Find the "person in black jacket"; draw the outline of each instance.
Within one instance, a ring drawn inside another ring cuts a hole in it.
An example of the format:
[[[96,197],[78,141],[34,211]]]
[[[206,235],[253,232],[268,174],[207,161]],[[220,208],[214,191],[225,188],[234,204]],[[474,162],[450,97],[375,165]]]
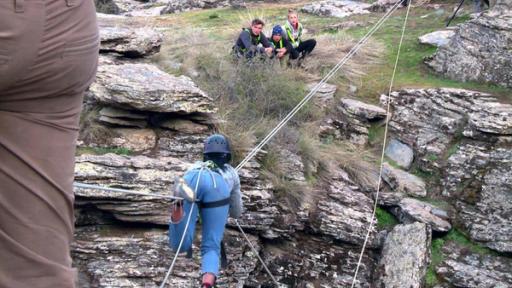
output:
[[[298,58],[299,54],[292,46],[290,42],[284,37],[283,38],[284,31],[280,25],[273,26],[272,35],[270,41],[274,48],[274,56],[278,58],[278,59],[282,59],[286,54],[290,55],[290,59],[294,59]]]
[[[272,56],[274,49],[262,31],[264,24],[262,20],[258,19],[254,19],[251,23],[251,28],[243,28],[237,41],[233,49],[235,53],[239,58],[244,57],[250,59],[257,55],[265,55],[269,57]]]

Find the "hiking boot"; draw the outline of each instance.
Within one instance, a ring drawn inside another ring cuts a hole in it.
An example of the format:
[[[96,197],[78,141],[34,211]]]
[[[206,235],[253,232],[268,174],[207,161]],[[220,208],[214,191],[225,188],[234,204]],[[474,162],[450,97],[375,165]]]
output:
[[[202,283],[202,288],[210,288],[214,287],[216,278],[216,276],[212,273],[211,273],[208,272],[203,274]]]
[[[178,224],[182,220],[184,215],[183,202],[182,200],[178,200],[174,202],[171,209],[171,221],[169,221],[173,224]]]

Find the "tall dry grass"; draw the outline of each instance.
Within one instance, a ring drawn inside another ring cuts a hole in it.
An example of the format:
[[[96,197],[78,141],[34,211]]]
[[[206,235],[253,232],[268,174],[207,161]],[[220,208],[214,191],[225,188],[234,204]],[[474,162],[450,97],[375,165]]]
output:
[[[325,34],[321,35],[316,38],[317,44],[314,50],[311,54],[304,62],[305,69],[307,73],[321,77],[328,73],[342,58],[348,54],[353,47],[357,44],[358,40],[342,32],[337,34]],[[355,82],[365,75],[368,68],[382,62],[382,54],[385,50],[384,45],[376,41],[369,40],[369,42],[358,51],[339,71],[332,79],[333,84],[346,85],[351,82]]]

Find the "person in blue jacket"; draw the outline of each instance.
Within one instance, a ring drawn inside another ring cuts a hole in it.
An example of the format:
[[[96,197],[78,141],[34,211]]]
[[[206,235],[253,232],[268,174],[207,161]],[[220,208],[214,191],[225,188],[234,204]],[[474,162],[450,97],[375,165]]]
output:
[[[173,210],[169,232],[170,247],[175,251],[190,253],[195,231],[195,226],[199,216],[201,217],[202,229],[201,255],[202,259],[202,288],[208,288],[213,287],[219,274],[221,251],[221,244],[228,216],[239,218],[242,212],[242,203],[239,177],[236,171],[229,163],[231,159],[231,152],[228,140],[223,135],[215,134],[206,139],[204,145],[203,162],[196,162],[185,174],[182,179],[183,183],[178,185],[184,187],[177,188],[179,196],[187,193],[178,191],[181,190],[194,191],[193,201],[188,197],[178,203]],[[189,215],[191,218],[187,228],[187,222]],[[182,248],[178,248],[183,237]]]

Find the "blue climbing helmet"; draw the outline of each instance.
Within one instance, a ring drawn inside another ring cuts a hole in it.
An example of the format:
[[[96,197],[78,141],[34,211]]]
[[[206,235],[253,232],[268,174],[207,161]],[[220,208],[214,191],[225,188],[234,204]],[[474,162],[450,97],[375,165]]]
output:
[[[203,154],[216,153],[220,153],[231,154],[231,151],[229,143],[227,139],[223,135],[219,134],[213,134],[206,139],[204,143],[204,149]]]

